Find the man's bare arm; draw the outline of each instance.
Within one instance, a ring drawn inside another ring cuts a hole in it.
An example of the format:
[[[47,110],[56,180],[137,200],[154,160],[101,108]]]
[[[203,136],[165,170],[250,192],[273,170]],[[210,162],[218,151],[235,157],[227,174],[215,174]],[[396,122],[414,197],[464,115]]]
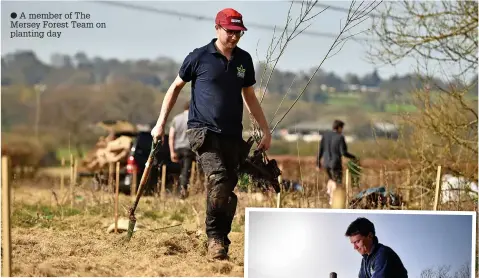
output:
[[[165,125],[168,117],[171,111],[177,100],[179,94],[182,89],[186,83],[179,76],[178,75],[172,84],[169,88],[164,98],[159,116],[156,125],[162,128],[163,130]]]
[[[263,111],[255,94],[253,85],[249,87],[243,88],[243,98],[245,103],[248,110],[253,116],[254,118],[258,123],[264,135],[266,135],[270,136],[270,130],[267,122],[264,115]]]

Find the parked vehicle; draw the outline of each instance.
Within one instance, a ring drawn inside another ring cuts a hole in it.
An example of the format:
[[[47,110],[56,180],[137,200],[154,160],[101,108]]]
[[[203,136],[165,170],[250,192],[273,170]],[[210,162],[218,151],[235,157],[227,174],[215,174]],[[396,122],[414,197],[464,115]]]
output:
[[[136,186],[138,187],[145,168],[145,164],[151,150],[153,139],[149,131],[141,131],[130,135],[133,139],[131,145],[130,152],[125,161],[120,161],[119,182],[119,193],[130,194],[134,180],[133,176],[136,169]],[[165,186],[167,190],[172,191],[175,179],[178,179],[180,172],[180,164],[172,162],[168,142],[168,135],[165,135],[164,142],[161,146],[156,158],[157,164],[150,174],[149,181],[146,185],[144,195],[151,195],[158,190],[161,184],[162,166],[166,164],[166,182]],[[92,173],[79,173],[83,177],[92,177],[92,187],[96,190],[103,188],[107,191],[109,176],[108,169],[96,174]],[[115,170],[116,166],[112,175],[114,189],[116,175]]]
[[[134,179],[134,172],[136,169],[136,185],[138,187],[145,168],[145,164],[147,161],[152,145],[153,139],[150,132],[139,132],[132,144],[131,150],[127,162],[125,169],[125,173],[120,183],[120,191],[126,194],[130,194],[131,187]],[[170,152],[168,142],[168,134],[164,138],[165,142],[161,146],[156,159],[158,164],[150,174],[149,181],[145,189],[144,194],[148,195],[158,190],[158,186],[161,184],[162,166],[166,164],[166,187],[168,190],[172,190],[172,186],[175,178],[179,177],[180,171],[181,169],[179,164],[171,161]]]

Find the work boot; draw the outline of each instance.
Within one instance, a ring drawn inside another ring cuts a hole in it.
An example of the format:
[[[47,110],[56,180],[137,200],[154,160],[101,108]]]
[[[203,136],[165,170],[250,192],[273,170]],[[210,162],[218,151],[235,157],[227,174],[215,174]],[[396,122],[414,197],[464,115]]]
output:
[[[227,258],[227,254],[223,240],[219,239],[212,238],[208,239],[208,255],[213,259],[215,259],[222,260]]]

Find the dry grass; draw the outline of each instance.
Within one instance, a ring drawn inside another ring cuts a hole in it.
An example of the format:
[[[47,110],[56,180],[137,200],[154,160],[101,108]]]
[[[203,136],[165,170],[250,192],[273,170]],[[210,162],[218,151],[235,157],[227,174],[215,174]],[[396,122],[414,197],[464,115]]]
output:
[[[244,207],[239,208],[230,237],[232,242],[229,261],[210,262],[206,257],[206,237],[204,233],[204,199],[202,195],[192,196],[188,201],[182,202],[170,198],[165,202],[160,202],[156,197],[142,197],[136,214],[140,227],[129,243],[124,243],[125,233],[107,233],[107,227],[114,223],[114,206],[112,195],[107,193],[101,198],[98,191],[94,197],[88,190],[76,188],[75,203],[71,209],[69,200],[62,207],[59,189],[54,190],[60,200],[56,202],[51,189],[26,184],[16,185],[13,191],[12,234],[12,276],[201,276],[243,276]],[[120,196],[119,217],[126,217],[126,210],[131,204],[131,199],[127,196]]]
[[[60,192],[58,176],[47,180],[44,176],[42,180],[30,181],[12,181],[12,276],[211,276],[227,276],[242,277],[244,261],[244,235],[245,207],[276,207],[275,195],[256,193],[249,194],[237,192],[239,199],[237,211],[232,227],[230,253],[230,260],[217,262],[209,261],[206,257],[206,237],[204,233],[205,198],[200,189],[202,185],[197,184],[192,188],[192,192],[199,191],[184,202],[170,196],[163,200],[155,196],[143,196],[136,213],[140,227],[129,243],[122,242],[126,234],[107,233],[107,228],[114,223],[114,201],[112,193],[102,192],[92,192],[86,184],[79,184],[74,191],[75,200],[72,207],[70,202],[69,179],[65,180],[65,192]],[[329,208],[325,187],[326,180],[323,172],[318,173],[308,165],[302,165],[299,171],[292,165],[288,165],[285,178],[302,181],[306,192],[283,192],[281,206],[300,208]],[[412,192],[416,200],[415,209],[431,209],[433,201],[431,193],[424,197],[419,197],[420,192]],[[133,201],[131,197],[120,194],[119,205],[119,218],[127,217],[127,210]],[[441,210],[449,209],[458,210],[476,210],[474,204],[467,202],[460,205],[440,206]],[[370,174],[365,174],[363,181],[383,179],[387,185],[390,181],[387,176],[367,178]],[[350,191],[350,196],[365,188],[361,187]]]

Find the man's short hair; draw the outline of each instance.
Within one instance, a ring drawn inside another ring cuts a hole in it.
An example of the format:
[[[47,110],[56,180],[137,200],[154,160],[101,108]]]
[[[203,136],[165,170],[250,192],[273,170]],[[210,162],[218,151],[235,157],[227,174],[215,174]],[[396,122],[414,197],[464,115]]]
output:
[[[348,227],[346,231],[345,236],[349,237],[352,236],[359,234],[363,236],[368,236],[370,232],[374,237],[375,235],[375,228],[373,223],[369,220],[367,218],[359,217],[351,223]]]
[[[340,120],[335,120],[333,123],[333,130],[337,130],[339,128],[343,128],[344,126],[344,122]]]
[[[190,101],[189,100],[185,102],[184,107],[183,105],[184,110],[188,110],[190,105]]]

